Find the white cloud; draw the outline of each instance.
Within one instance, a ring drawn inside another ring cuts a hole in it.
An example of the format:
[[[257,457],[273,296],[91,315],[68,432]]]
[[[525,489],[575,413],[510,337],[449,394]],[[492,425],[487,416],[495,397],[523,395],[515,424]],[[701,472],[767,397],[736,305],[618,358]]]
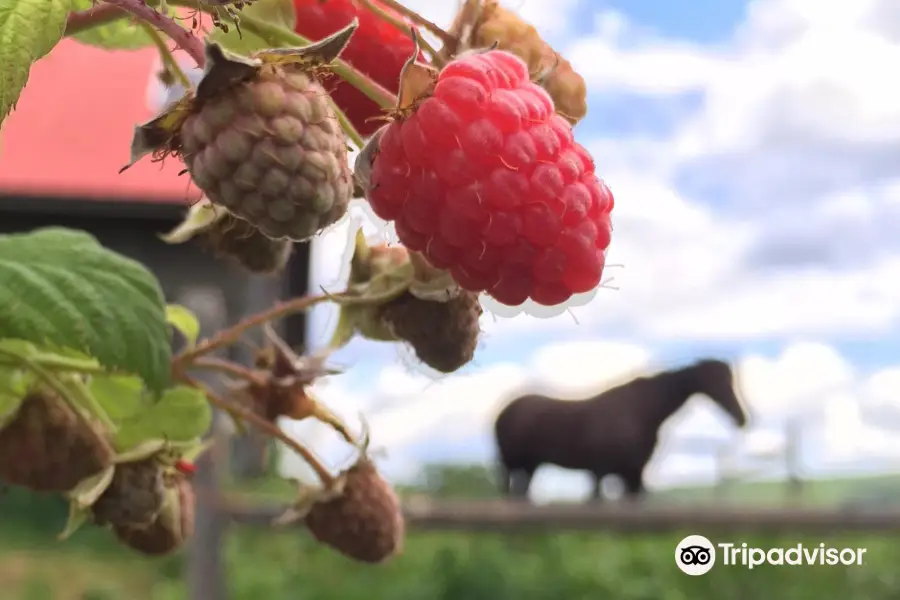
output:
[[[696,92],[700,101],[678,122],[672,135],[599,138],[588,145],[617,199],[610,262],[625,264],[613,272],[618,293],[601,293],[590,305],[573,311],[584,328],[615,324],[645,336],[732,339],[787,335],[872,334],[897,326],[900,291],[897,275],[899,250],[893,242],[893,227],[878,228],[878,223],[893,223],[897,197],[895,183],[877,180],[879,171],[889,174],[895,145],[900,139],[900,91],[890,87],[889,66],[900,58],[900,37],[885,37],[884,22],[871,17],[887,5],[873,1],[823,8],[820,3],[783,0],[755,0],[749,4],[748,16],[729,43],[712,46],[650,34],[615,12],[601,12],[595,35],[573,41],[566,54],[588,80],[590,90],[598,95],[625,92],[664,100],[682,92]],[[702,209],[696,198],[677,193],[676,180],[688,168],[702,171],[700,177],[716,189],[714,208]],[[764,270],[745,263],[775,242],[786,267],[780,271]],[[565,315],[542,323],[532,318],[501,324],[504,330],[572,328]],[[821,265],[792,267],[790,251],[800,243],[806,256],[821,255]],[[775,240],[772,231],[789,224],[795,227]],[[745,207],[739,217],[728,218],[732,205]],[[834,268],[835,259],[847,263],[843,269]]]

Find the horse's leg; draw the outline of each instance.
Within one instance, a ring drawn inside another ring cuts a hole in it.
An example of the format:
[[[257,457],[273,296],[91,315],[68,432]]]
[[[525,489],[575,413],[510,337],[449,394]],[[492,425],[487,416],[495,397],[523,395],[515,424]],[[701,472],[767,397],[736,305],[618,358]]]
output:
[[[646,492],[644,485],[641,471],[634,472],[622,475],[622,479],[624,484],[626,497],[633,502],[641,499],[645,496]]]
[[[595,502],[602,502],[604,499],[602,488],[602,482],[605,474],[595,473],[591,473],[592,479],[592,488],[590,496],[590,501]]]
[[[528,499],[531,482],[535,472],[533,469],[519,469],[512,473],[511,482],[511,496],[521,499]]]
[[[503,464],[499,463],[496,468],[499,486],[500,495],[504,497],[509,497],[511,493],[511,474],[509,469]]]

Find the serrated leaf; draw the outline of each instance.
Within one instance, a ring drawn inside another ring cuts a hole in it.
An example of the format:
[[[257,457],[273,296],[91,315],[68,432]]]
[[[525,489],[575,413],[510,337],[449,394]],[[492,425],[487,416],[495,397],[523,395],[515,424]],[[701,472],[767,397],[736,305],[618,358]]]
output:
[[[185,337],[187,344],[191,347],[195,345],[200,333],[200,324],[195,314],[182,305],[170,304],[166,308],[166,316],[168,323],[176,329]]]
[[[97,402],[115,423],[131,417],[138,413],[149,405],[149,401],[145,397],[145,389],[141,378],[130,376],[119,376],[111,375],[107,376],[92,377],[88,385],[89,390]]]
[[[165,314],[165,303],[161,287],[155,276],[140,263],[101,246],[95,237],[85,232],[57,227],[48,227],[25,233],[0,235],[0,338],[17,338],[41,345],[50,344],[90,354],[105,367],[139,375],[154,393],[163,389],[170,383],[171,337]]]
[[[293,32],[295,26],[296,14],[291,0],[256,0],[253,4],[243,7],[238,15],[245,14],[265,21]],[[209,42],[217,42],[228,50],[240,54],[246,55],[259,50],[271,47],[271,45],[262,38],[242,28],[239,32],[237,27],[230,27],[228,33],[216,28],[208,37]]]
[[[143,48],[152,45],[153,42],[144,29],[129,18],[123,18],[90,28],[70,36],[83,44],[108,49],[131,50]],[[72,0],[72,10],[85,10],[91,8],[97,0]]]
[[[72,7],[72,0],[0,0],[0,122],[4,119],[15,106],[21,93],[27,82],[31,66],[34,62],[49,53],[63,36],[67,17]]]
[[[196,388],[185,386],[179,386],[167,390],[160,399],[140,412],[120,422],[116,438],[116,445],[119,450],[124,451],[134,448],[146,441],[163,439],[175,442],[190,442],[202,436],[209,428],[212,423],[213,413],[205,394]]]

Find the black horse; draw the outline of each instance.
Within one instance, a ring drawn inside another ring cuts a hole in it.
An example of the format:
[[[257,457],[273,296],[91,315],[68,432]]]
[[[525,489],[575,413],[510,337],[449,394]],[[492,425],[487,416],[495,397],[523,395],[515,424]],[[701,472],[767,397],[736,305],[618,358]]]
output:
[[[714,401],[742,428],[747,424],[748,414],[741,401],[730,365],[723,361],[706,359],[682,368],[642,377],[612,388],[588,399],[574,401],[560,400],[538,395],[518,397],[502,409],[495,422],[495,435],[499,452],[501,488],[505,495],[527,497],[533,474],[543,463],[591,473],[594,482],[592,499],[601,500],[601,482],[607,475],[617,475],[623,480],[626,496],[634,498],[644,494],[643,471],[657,447],[659,427],[694,394],[704,394]]]

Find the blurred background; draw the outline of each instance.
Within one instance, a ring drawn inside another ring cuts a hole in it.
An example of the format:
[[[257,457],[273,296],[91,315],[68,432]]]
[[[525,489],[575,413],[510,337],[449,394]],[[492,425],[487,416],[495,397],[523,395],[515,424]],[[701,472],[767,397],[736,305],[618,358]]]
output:
[[[630,377],[714,357],[732,362],[754,422],[739,432],[709,399],[697,395],[663,425],[661,445],[645,472],[650,506],[671,508],[832,510],[832,524],[813,532],[788,522],[772,534],[752,526],[743,531],[613,531],[594,520],[577,532],[497,533],[458,523],[452,528],[413,527],[403,555],[381,568],[355,564],[312,542],[302,530],[278,531],[232,523],[226,515],[201,506],[194,545],[178,555],[155,561],[127,553],[97,531],[83,531],[64,545],[53,540],[65,521],[63,502],[11,489],[0,495],[0,600],[298,600],[501,600],[614,598],[618,600],[755,599],[790,595],[795,600],[856,596],[884,600],[900,595],[898,517],[853,533],[843,531],[857,515],[900,508],[900,249],[900,188],[895,159],[900,138],[900,94],[889,76],[900,62],[900,12],[891,0],[822,3],[809,0],[700,0],[677,4],[653,0],[508,0],[586,77],[590,112],[575,130],[617,198],[606,285],[590,302],[552,317],[483,315],[483,339],[473,364],[447,378],[428,372],[398,346],[356,340],[333,357],[348,372],[316,385],[316,394],[356,427],[365,413],[385,476],[408,498],[488,500],[498,497],[492,424],[499,409],[521,391],[538,391],[569,399],[587,397]],[[0,156],[0,229],[13,232],[52,223],[88,229],[106,244],[141,260],[158,274],[170,299],[197,311],[207,334],[281,298],[342,285],[348,240],[359,224],[373,237],[393,235],[361,206],[309,246],[300,244],[282,278],[254,278],[190,245],[166,246],[156,236],[173,226],[199,194],[179,173],[182,164],[142,162],[121,175],[134,125],[158,111],[165,95],[156,78],[160,65],[154,49],[109,53],[66,40],[35,66],[17,109],[3,126]],[[864,566],[716,569],[702,577],[686,577],[673,564],[674,547],[689,532],[768,548],[802,543],[869,548]],[[293,487],[278,476],[310,477],[299,458],[245,435],[209,459],[197,484],[247,505],[289,500]],[[581,503],[587,498],[591,483],[584,474],[543,467],[530,492],[535,504]],[[313,349],[327,342],[337,315],[325,306],[283,323],[283,335],[293,345]],[[315,448],[335,470],[347,465],[353,453],[323,426],[284,422],[285,430]],[[408,0],[404,3],[440,24],[448,24],[457,8],[455,0]],[[250,349],[240,346],[232,357],[248,361]],[[614,501],[619,489],[614,481],[604,487]]]

